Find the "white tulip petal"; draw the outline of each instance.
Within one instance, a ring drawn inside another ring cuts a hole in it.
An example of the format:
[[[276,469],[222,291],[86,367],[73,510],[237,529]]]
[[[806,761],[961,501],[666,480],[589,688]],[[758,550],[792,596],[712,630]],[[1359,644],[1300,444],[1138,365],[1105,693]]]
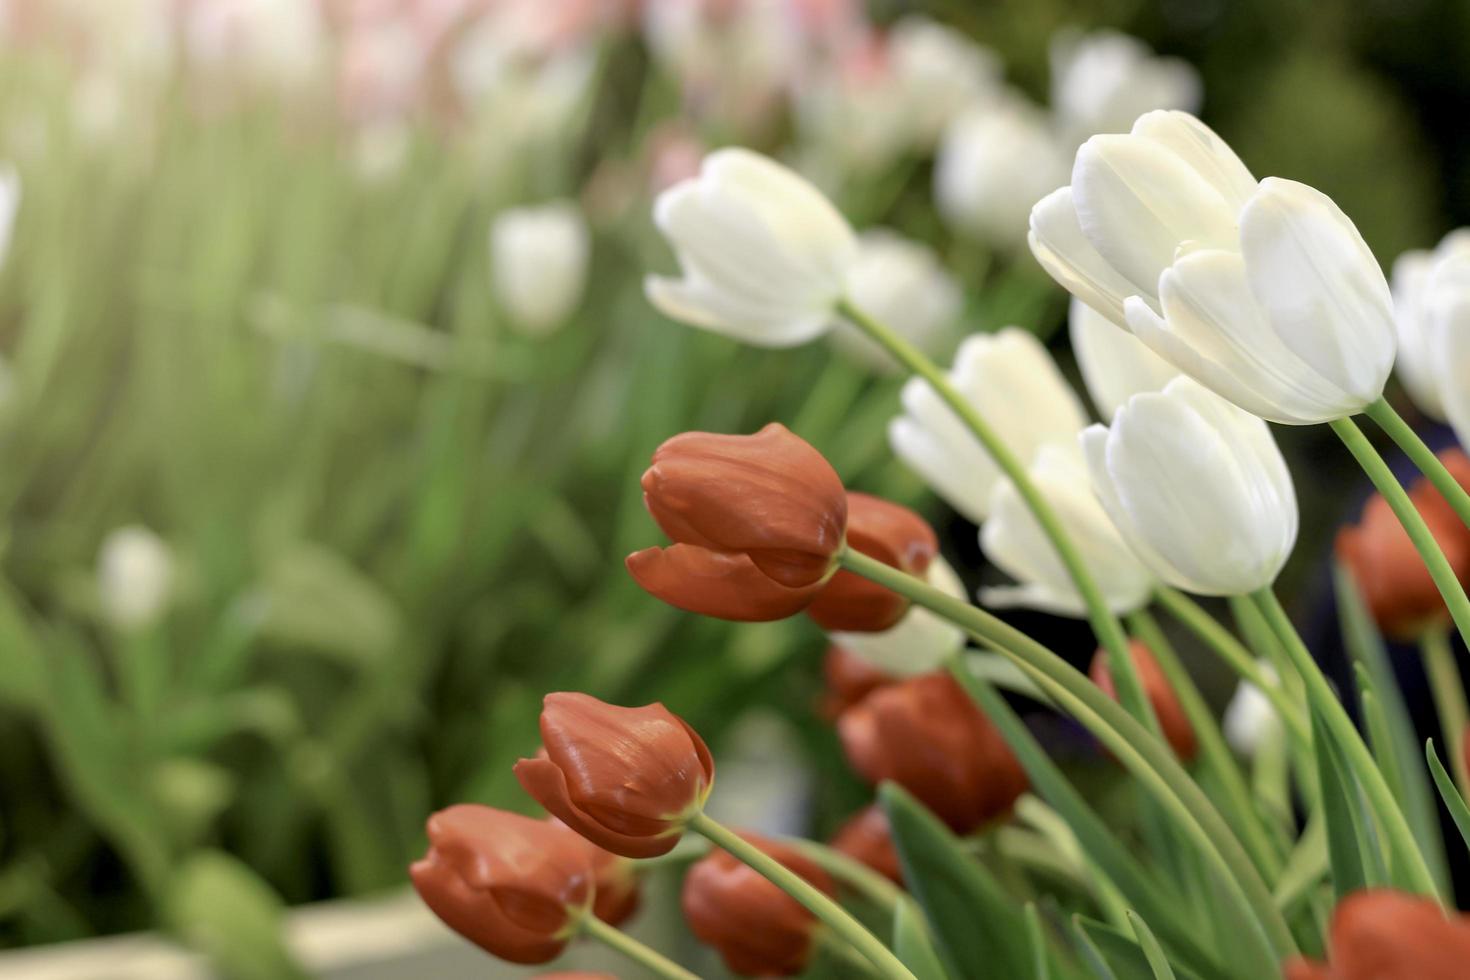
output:
[[[1128,296],[1140,294],[1152,297],[1157,279],[1142,283],[1130,282],[1105,261],[1082,232],[1073,202],[1072,188],[1063,187],[1046,196],[1031,209],[1028,243],[1034,256],[1052,278],[1069,291],[1120,326],[1124,324],[1123,303]]]
[[[1395,310],[1398,350],[1395,366],[1401,382],[1416,406],[1432,418],[1444,420],[1445,414],[1436,379],[1435,355],[1431,347],[1425,307],[1436,254],[1427,250],[1414,250],[1400,255],[1393,264],[1390,281]]]
[[[1180,373],[1178,368],[1155,353],[1129,331],[1121,328],[1076,297],[1070,303],[1069,328],[1071,344],[1088,391],[1100,415],[1107,420],[1133,394],[1147,391],[1158,391]]]
[[[1132,136],[1145,138],[1165,146],[1214,187],[1228,206],[1238,211],[1256,191],[1257,181],[1232,149],[1211,129],[1190,113],[1177,111],[1153,111],[1140,116],[1131,129]]]
[[[834,632],[828,635],[831,641],[886,672],[899,677],[915,676],[941,668],[946,660],[965,645],[965,634],[950,622],[925,609],[912,606],[898,624],[882,632]],[[963,584],[944,558],[935,556],[925,576],[928,584],[952,598],[964,600],[966,596]]]

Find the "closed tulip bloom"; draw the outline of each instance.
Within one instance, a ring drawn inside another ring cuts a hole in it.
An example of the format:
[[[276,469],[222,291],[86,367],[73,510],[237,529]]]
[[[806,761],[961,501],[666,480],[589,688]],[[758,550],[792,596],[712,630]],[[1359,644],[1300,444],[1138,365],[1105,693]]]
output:
[[[791,976],[802,972],[811,958],[820,924],[813,914],[767,879],[723,850],[715,849],[692,866],[685,878],[681,899],[683,915],[696,938],[717,950],[730,970],[741,976]],[[748,833],[740,835],[830,897],[836,895],[835,883],[824,870],[789,846]]]
[[[848,493],[846,540],[850,548],[917,577],[923,577],[938,552],[937,536],[925,520],[908,508],[867,494]],[[909,607],[908,599],[855,573],[843,570],[836,573],[807,608],[808,614],[824,629],[834,631],[875,632],[889,630],[903,618]]]
[[[1197,750],[1196,736],[1176,694],[1149,649],[1141,641],[1131,640],[1128,653],[1166,740],[1179,758],[1186,762],[1192,760]],[[1090,679],[1110,698],[1119,700],[1105,649],[1097,649],[1089,670]]]
[[[1121,328],[1074,296],[1069,307],[1069,329],[1071,345],[1091,400],[1102,418],[1107,420],[1134,394],[1161,390],[1181,371],[1155,353],[1128,331]]]
[[[1447,333],[1470,331],[1470,305],[1464,302],[1462,291],[1464,276],[1456,273],[1470,258],[1470,229],[1460,228],[1446,235],[1434,250],[1412,250],[1404,253],[1393,263],[1391,281],[1398,341],[1397,373],[1409,396],[1423,413],[1439,421],[1446,421],[1446,401],[1440,387],[1448,375],[1442,369],[1444,355],[1441,349]]]
[[[955,230],[1001,248],[1019,247],[1024,241],[1028,215],[1035,204],[1066,181],[1066,156],[1055,138],[1043,112],[1012,95],[972,107],[949,124],[940,143],[934,167],[934,199],[941,216]]]
[[[1048,272],[1077,296],[1135,334],[1165,360],[1256,416],[1288,424],[1318,423],[1354,414],[1381,396],[1396,353],[1391,297],[1383,274],[1354,225],[1327,196],[1303,184],[1273,177],[1257,183],[1229,147],[1197,119],[1179,112],[1150,112],[1139,119],[1130,134],[1094,136],[1078,152],[1070,184],[1038,203],[1031,216],[1031,249]]]
[[[836,644],[889,675],[907,677],[936,670],[953,654],[965,646],[965,633],[951,622],[923,608],[911,605],[896,624],[885,630],[869,632],[831,632],[828,637]],[[967,590],[952,568],[941,556],[935,555],[922,577],[928,585],[957,600],[967,600]]]
[[[580,211],[572,202],[560,202],[538,206],[508,209],[495,217],[490,236],[495,291],[513,326],[528,334],[543,335],[562,325],[579,304],[586,282],[590,251],[590,236]]]
[[[1254,756],[1262,746],[1279,738],[1283,730],[1282,722],[1270,700],[1263,691],[1251,682],[1241,680],[1223,715],[1222,728],[1226,740],[1235,751],[1249,757]],[[1273,684],[1277,681],[1276,671],[1268,662],[1258,662],[1258,668],[1263,676]]]
[[[894,84],[901,94],[901,104],[908,110],[907,126],[912,127],[917,144],[930,147],[949,122],[969,106],[992,97],[1000,87],[1004,64],[993,52],[977,44],[965,34],[923,15],[909,14],[898,19],[887,32],[887,53]]]
[[[174,589],[175,563],[169,546],[151,529],[138,525],[128,525],[112,530],[103,541],[98,555],[97,572],[98,593],[104,613],[113,625],[125,631],[143,629],[157,621],[165,612]]]
[[[1007,813],[1028,786],[1026,775],[994,726],[947,672],[923,675],[875,691],[839,719],[838,730],[848,761],[861,777],[873,784],[892,780],[913,794],[957,833],[966,833]]]
[[[901,863],[893,841],[887,816],[879,805],[871,804],[847,820],[838,830],[829,843],[831,848],[859,862],[898,884],[903,884]]]
[[[0,168],[0,267],[3,267],[10,251],[15,221],[20,208],[22,192],[20,177],[14,167],[4,163]]]
[[[783,426],[773,423],[750,437],[687,432],[663,443],[642,479],[645,505],[662,530],[676,543],[666,548],[649,548],[627,557],[627,568],[646,591],[679,608],[725,619],[755,621],[783,619],[807,607],[833,574],[848,522],[848,500],[840,479],[820,453]]]
[[[1076,447],[1043,446],[1027,472],[1078,551],[1112,612],[1121,614],[1134,611],[1147,604],[1158,582],[1128,546],[1092,490],[1087,467]],[[980,597],[983,603],[996,608],[1019,606],[1076,618],[1087,618],[1087,608],[1059,554],[1010,480],[1001,480],[992,493],[989,517],[979,532],[982,550],[992,563],[1018,581],[1018,585],[982,588]]]
[[[1131,548],[1156,575],[1173,586],[1203,595],[1244,595],[1271,584],[1294,546],[1299,518],[1291,476],[1265,422],[1210,393],[1190,378],[1180,377],[1160,392],[1135,395],[1115,416],[1111,426],[1091,425],[1081,437],[1096,495]]]
[[[1009,449],[1025,463],[1045,444],[1071,445],[1087,421],[1084,409],[1040,341],[1032,333],[1010,326],[996,333],[972,336],[961,345],[948,376],[961,395],[979,412]],[[901,392],[904,413],[889,424],[889,440],[895,453],[952,507],[977,525],[987,516],[991,493],[1001,472],[968,429],[925,380],[910,379]]]
[[[827,648],[822,664],[825,689],[821,701],[821,714],[829,720],[835,720],[847,709],[858,703],[877,688],[896,682],[896,678],[848,648],[835,642]],[[852,634],[863,637],[868,634]]]
[[[1196,69],[1181,59],[1157,56],[1146,44],[1134,37],[1112,30],[1099,30],[1083,35],[1059,35],[1051,46],[1051,102],[1060,125],[1075,145],[1093,134],[1126,132],[1141,114],[1160,109],[1196,110],[1201,98],[1201,83]]]
[[[640,879],[635,860],[612,853],[579,836],[555,816],[547,818],[552,825],[567,831],[568,836],[584,848],[593,880],[593,914],[606,923],[616,926],[627,920],[638,908],[641,897]]]
[[[825,332],[835,320],[834,310],[845,289],[847,272],[857,253],[857,238],[848,223],[815,187],[782,165],[746,149],[730,148],[706,156],[698,178],[682,181],[657,197],[654,221],[675,249],[683,278],[648,277],[644,285],[649,299],[664,315],[759,346],[789,347],[810,341]]]
[[[1452,911],[1448,914],[1433,900],[1388,888],[1357,890],[1340,901],[1332,917],[1326,964],[1297,958],[1285,965],[1286,980],[1456,980],[1466,975],[1466,965],[1470,960],[1470,916]]]
[[[560,692],[545,696],[540,722],[545,758],[521,759],[513,771],[524,789],[553,815],[594,844],[619,856],[639,858],[665,854],[676,845],[687,819],[702,808],[714,782],[714,762],[702,738],[682,720],[657,703],[635,708],[612,706],[582,693]]]
[[[593,900],[593,879],[584,843],[565,828],[481,805],[461,804],[436,813],[428,820],[429,851],[409,869],[413,885],[427,906],[450,927],[494,956],[519,964],[545,963],[559,955],[576,928],[576,920]]]
[[[896,331],[924,353],[934,356],[946,345],[961,310],[963,299],[959,286],[930,247],[886,229],[874,229],[861,235],[859,253],[848,275],[847,297],[858,309]],[[881,346],[844,320],[832,331],[832,342],[837,348],[874,371],[894,373],[898,364]]]

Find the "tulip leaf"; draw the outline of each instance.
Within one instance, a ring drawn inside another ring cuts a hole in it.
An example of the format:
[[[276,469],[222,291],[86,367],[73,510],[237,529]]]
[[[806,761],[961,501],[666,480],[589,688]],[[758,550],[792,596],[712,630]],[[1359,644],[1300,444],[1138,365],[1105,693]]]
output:
[[[1033,975],[1036,980],[1050,980],[1051,973],[1044,929],[1036,904],[1028,901],[1024,907],[1024,913],[1028,939],[1033,952]]]
[[[164,914],[169,925],[189,945],[206,953],[223,975],[240,980],[292,980],[306,976],[281,942],[283,908],[280,898],[254,871],[234,857],[217,851],[200,851],[190,858],[175,872],[164,898]]]
[[[1426,741],[1425,753],[1430,770],[1441,797],[1450,813],[1467,847],[1470,847],[1470,808],[1446,771],[1436,752],[1432,739]]]
[[[1340,899],[1347,894],[1366,886],[1369,878],[1364,862],[1363,837],[1360,827],[1360,815],[1354,799],[1356,788],[1344,770],[1333,742],[1315,708],[1311,714],[1314,751],[1320,790],[1319,806],[1325,824],[1329,863],[1335,895]]]
[[[1156,980],[1178,980],[1168,961],[1167,957],[1156,938],[1142,918],[1131,910],[1127,913],[1129,922]]]
[[[922,913],[911,898],[902,897],[894,904],[893,945],[895,954],[914,975],[917,980],[949,980],[949,975],[945,970],[935,949]]]
[[[1300,901],[1308,895],[1330,870],[1328,854],[1325,822],[1319,807],[1308,820],[1296,846],[1289,856],[1274,889],[1273,898],[1278,908],[1284,913],[1289,912]]]
[[[1074,914],[1068,923],[1072,938],[1082,961],[1098,980],[1118,980],[1118,976],[1113,970],[1104,954],[1082,925],[1082,916]]]
[[[949,975],[958,977],[1023,976],[1028,972],[1031,957],[1023,920],[1012,899],[989,871],[973,859],[947,827],[905,790],[893,783],[882,784],[879,794],[903,868],[904,878],[932,927],[938,951]]]
[[[1198,976],[1186,967],[1176,963],[1171,966],[1165,961],[1171,972],[1167,974],[1157,973],[1147,951],[1138,941],[1113,927],[1078,914],[1074,920],[1079,929],[1106,964],[1115,980],[1156,980],[1171,976],[1176,980],[1199,980]],[[1142,920],[1131,914],[1130,919],[1138,927]],[[1155,947],[1162,958],[1163,952],[1155,940]]]

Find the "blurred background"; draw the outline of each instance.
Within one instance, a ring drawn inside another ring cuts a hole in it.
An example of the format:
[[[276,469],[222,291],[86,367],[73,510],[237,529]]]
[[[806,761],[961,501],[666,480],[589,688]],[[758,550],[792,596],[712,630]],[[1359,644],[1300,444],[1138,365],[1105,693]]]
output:
[[[1162,104],[1198,109],[1255,171],[1308,181],[1339,201],[1384,264],[1470,220],[1470,3],[1447,0],[863,3],[822,0],[0,0],[0,800],[0,946],[27,947],[158,928],[202,952],[226,975],[274,977],[309,969],[278,938],[286,907],[401,891],[430,810],[462,799],[524,807],[508,766],[534,749],[541,694],[571,688],[627,704],[663,699],[716,744],[725,803],[785,829],[827,829],[863,800],[818,712],[824,637],[804,620],[734,629],[651,601],[622,572],[623,555],[660,539],[642,507],[638,477],[659,441],[686,429],[744,432],[779,419],[823,450],[850,485],[911,502],[944,529],[947,553],[972,586],[987,577],[971,525],[947,511],[891,455],[885,434],[902,380],[852,342],[762,352],[661,319],[643,299],[642,276],[674,267],[650,220],[652,195],[694,171],[704,150],[738,142],[787,160],[826,189],[860,230],[881,225],[923,245],[954,281],[954,298],[924,329],[930,351],[945,359],[963,334],[1017,323],[1048,340],[1069,372],[1064,299],[1024,249],[1025,216],[1035,198],[1064,182],[1076,143]],[[1308,522],[1287,581],[1300,609],[1315,603],[1333,528],[1358,505],[1356,472],[1326,431],[1283,431]],[[1084,628],[1018,616],[1083,662],[1092,650]]]

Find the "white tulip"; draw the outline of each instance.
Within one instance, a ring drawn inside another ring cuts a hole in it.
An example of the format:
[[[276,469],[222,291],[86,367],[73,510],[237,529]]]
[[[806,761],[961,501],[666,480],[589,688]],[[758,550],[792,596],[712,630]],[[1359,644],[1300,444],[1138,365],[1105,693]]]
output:
[[[1298,511],[1290,474],[1265,422],[1215,395],[1191,379],[1183,376],[1169,383],[1162,392],[1134,395],[1115,415],[1111,426],[1091,425],[1081,439],[1096,495],[1133,550],[1165,583],[1204,595],[1243,595],[1272,584],[1291,551],[1298,529]]]
[[[1453,400],[1458,392],[1470,386],[1470,374],[1455,370],[1451,333],[1470,333],[1470,302],[1466,301],[1467,268],[1470,264],[1470,229],[1459,229],[1448,234],[1433,251],[1417,250],[1404,253],[1394,263],[1391,275],[1398,343],[1397,368],[1400,380],[1416,405],[1428,416],[1443,421],[1447,416],[1447,400]]]
[[[931,357],[939,353],[958,318],[963,302],[961,289],[931,248],[885,228],[868,230],[860,236],[858,254],[847,275],[846,297],[860,310],[904,336],[913,345]],[[899,365],[881,346],[843,319],[830,335],[835,346],[876,371],[892,373]]]
[[[1241,680],[1224,713],[1222,728],[1227,741],[1238,753],[1253,757],[1261,746],[1280,737],[1285,730],[1281,720],[1270,700],[1255,684]],[[1267,662],[1258,662],[1258,667],[1265,680],[1275,683],[1277,678],[1274,668]]]
[[[674,247],[684,277],[680,279],[649,276],[644,289],[652,304],[667,316],[759,346],[790,347],[812,340],[826,331],[835,320],[835,306],[844,294],[848,270],[858,254],[857,237],[844,218],[816,188],[786,167],[750,150],[731,147],[706,156],[698,177],[682,181],[659,195],[654,208],[654,222]]]
[[[965,634],[950,622],[923,608],[912,607],[895,626],[880,632],[834,632],[829,635],[832,642],[846,649],[887,673],[903,677],[930,672],[940,668],[949,657],[965,645]],[[925,578],[929,585],[956,599],[967,599],[964,585],[947,562],[937,556],[932,560]]]
[[[136,524],[116,528],[106,536],[100,548],[97,571],[98,590],[104,614],[118,629],[129,630],[142,628],[155,621],[167,605],[172,589],[174,574],[173,558],[167,544],[148,528]]]
[[[1286,424],[1312,424],[1352,415],[1379,398],[1392,366],[1395,346],[1391,296],[1381,270],[1352,223],[1325,194],[1293,181],[1270,177],[1257,184],[1228,146],[1198,120],[1179,112],[1152,112],[1140,118],[1129,135],[1093,136],[1078,152],[1070,185],[1043,199],[1032,211],[1030,241],[1034,255],[1054,278],[1087,303],[1127,328],[1178,369],[1255,415]]]
[[[887,56],[894,81],[909,112],[907,124],[921,144],[932,145],[947,125],[967,107],[988,98],[999,88],[1003,67],[999,57],[960,32],[924,16],[910,14],[899,19],[887,33]]]
[[[0,164],[0,268],[4,265],[10,251],[15,223],[21,203],[22,195],[22,187],[19,175],[13,166],[6,164]]]
[[[495,218],[490,235],[495,288],[499,300],[514,325],[526,334],[543,335],[563,324],[579,303],[586,283],[590,249],[589,231],[579,209],[567,201],[506,210]]]
[[[1052,70],[1051,99],[1058,121],[1074,145],[1094,134],[1125,132],[1141,114],[1160,109],[1197,110],[1202,95],[1198,71],[1181,59],[1158,56],[1139,39],[1113,30],[1100,30],[1082,36],[1060,35],[1053,41],[1051,54]]]
[[[1087,420],[1083,407],[1042,344],[1032,334],[1015,326],[995,333],[972,336],[961,345],[948,378],[961,395],[978,411],[1001,441],[1026,465],[1043,445],[1072,445]],[[905,412],[889,424],[889,438],[893,450],[957,511],[978,525],[987,517],[992,489],[1001,476],[999,469],[966,426],[923,379],[915,378],[907,382],[900,395]]]
[[[1066,447],[1051,445],[1041,447],[1028,471],[1033,483],[1049,505],[1114,613],[1124,614],[1146,606],[1157,583],[1123,539],[1091,489],[1087,467],[1075,445]],[[988,517],[980,532],[980,544],[989,561],[1018,581],[1018,585],[983,588],[980,593],[981,602],[996,608],[1020,606],[1078,618],[1087,617],[1087,607],[1055,548],[1012,482],[1003,478],[992,491]]]
[[[1161,390],[1174,378],[1179,376],[1179,370],[1156,354],[1129,332],[1120,328],[1074,296],[1070,303],[1069,329],[1072,348],[1093,403],[1102,417],[1107,419],[1134,394]]]
[[[934,167],[934,198],[941,216],[955,229],[1000,247],[1017,247],[1026,235],[1027,216],[1035,204],[1066,181],[1066,160],[1041,111],[1014,98],[1005,98],[991,104],[975,106],[954,120],[942,137]]]
[[[183,46],[193,64],[213,70],[242,73],[254,82],[289,88],[309,81],[323,66],[328,50],[327,27],[317,5],[293,0],[207,0],[184,6]]]

